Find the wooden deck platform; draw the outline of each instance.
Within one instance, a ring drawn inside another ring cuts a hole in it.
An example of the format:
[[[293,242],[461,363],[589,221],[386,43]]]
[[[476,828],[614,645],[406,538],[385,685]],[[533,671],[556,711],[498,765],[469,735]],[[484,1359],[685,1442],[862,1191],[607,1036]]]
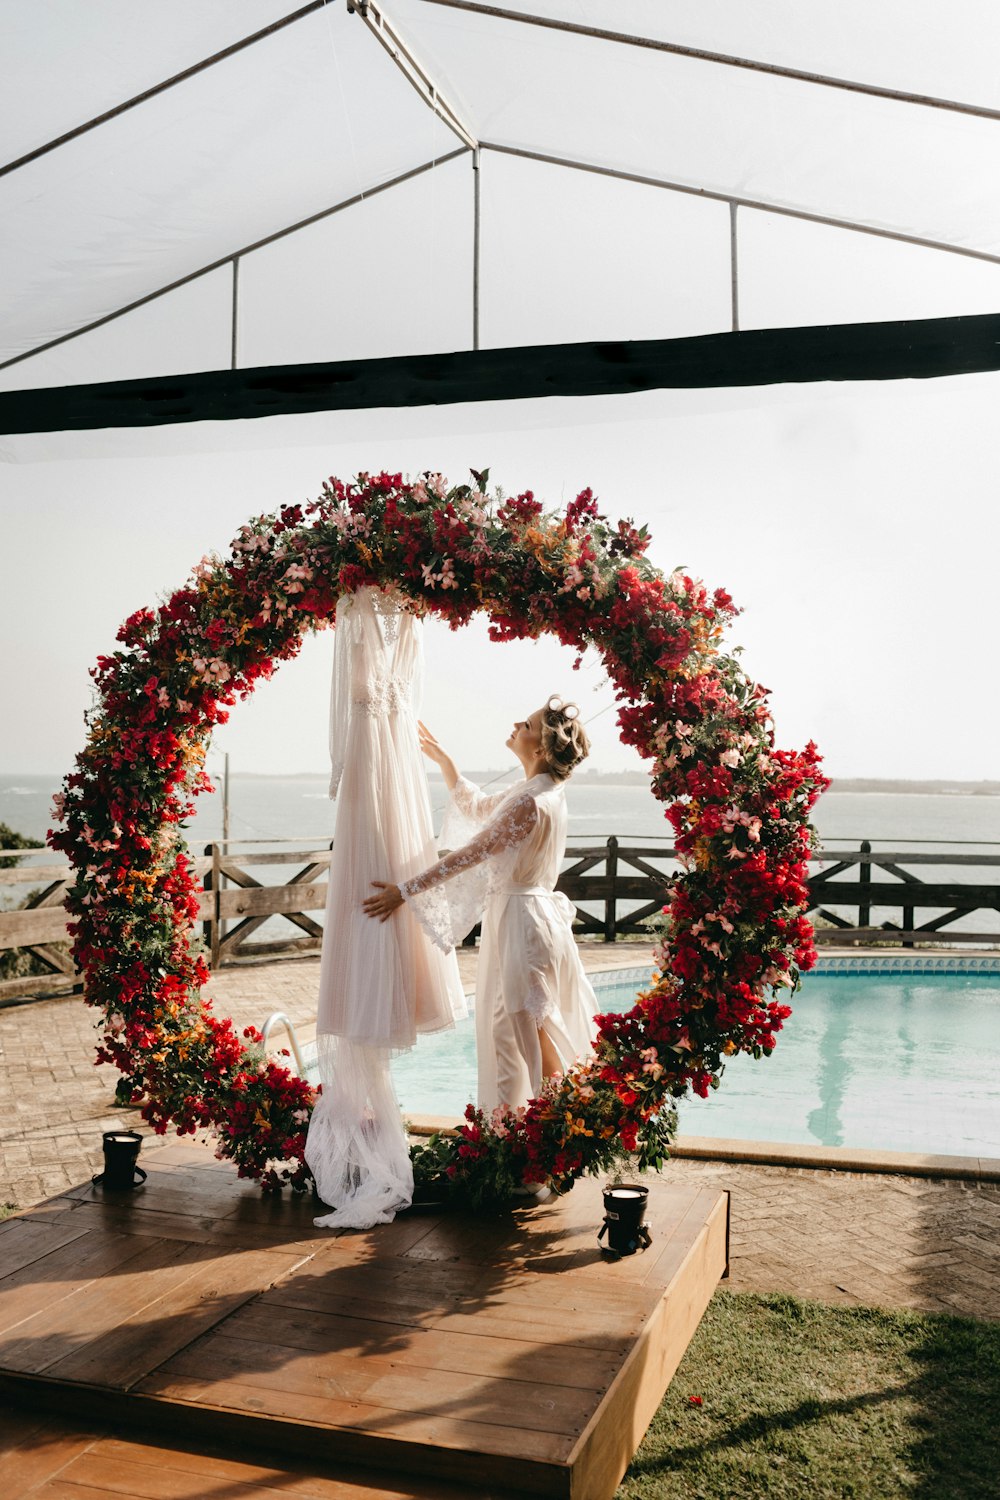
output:
[[[535,1494],[599,1500],[612,1496],[727,1264],[728,1196],[713,1188],[652,1185],[648,1215],[651,1249],[619,1263],[602,1259],[595,1238],[602,1214],[599,1183],[584,1181],[564,1198],[499,1217],[411,1214],[371,1232],[333,1234],[313,1228],[311,1201],[266,1199],[202,1147],[179,1143],[148,1154],[149,1181],[133,1195],[112,1198],[87,1184],[0,1225],[0,1392],[15,1409],[0,1432],[4,1475],[14,1454],[39,1455],[19,1442],[17,1412],[37,1426],[41,1409],[74,1421],[72,1462],[89,1472],[122,1463],[138,1432],[155,1434],[136,1465],[161,1487],[134,1488],[120,1480],[104,1491],[82,1476],[72,1494],[169,1494],[155,1451],[209,1448],[237,1467],[249,1451],[304,1461],[328,1488],[307,1490],[270,1482],[289,1494],[455,1496]],[[38,1493],[68,1496],[66,1471]]]

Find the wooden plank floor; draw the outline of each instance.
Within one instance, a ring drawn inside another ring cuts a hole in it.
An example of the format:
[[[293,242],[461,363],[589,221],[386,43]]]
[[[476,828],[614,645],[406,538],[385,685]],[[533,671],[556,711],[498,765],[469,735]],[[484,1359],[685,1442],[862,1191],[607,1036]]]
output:
[[[387,1475],[371,1469],[338,1465],[336,1474],[318,1474],[315,1466],[286,1457],[278,1461],[266,1457],[234,1457],[213,1444],[195,1448],[181,1442],[162,1443],[117,1437],[101,1426],[70,1422],[50,1415],[0,1409],[0,1492],[5,1500],[207,1500],[211,1497],[239,1496],[239,1500],[362,1500],[524,1500],[522,1494],[489,1486],[473,1495],[465,1484],[453,1485],[439,1479]]]
[[[197,1454],[175,1454],[172,1467],[135,1444],[134,1468],[161,1487],[128,1489],[126,1439],[138,1425],[184,1432],[186,1444],[216,1444],[215,1463],[241,1463],[248,1448],[295,1455],[345,1489],[290,1490],[266,1462],[232,1483],[243,1493],[350,1495],[496,1495],[515,1492],[607,1500],[619,1481],[725,1267],[728,1198],[712,1187],[651,1185],[648,1221],[654,1241],[647,1252],[613,1264],[602,1257],[595,1238],[602,1214],[599,1183],[582,1182],[566,1197],[497,1217],[410,1214],[368,1233],[316,1231],[310,1200],[265,1199],[201,1147],[179,1143],[149,1155],[149,1182],[132,1196],[111,1199],[87,1184],[0,1225],[0,1392],[34,1413],[44,1404],[85,1424],[60,1436],[41,1423],[38,1442],[11,1447],[30,1478],[51,1448],[58,1466],[18,1494],[192,1496]],[[346,1472],[351,1463],[407,1476],[408,1489],[385,1488]]]

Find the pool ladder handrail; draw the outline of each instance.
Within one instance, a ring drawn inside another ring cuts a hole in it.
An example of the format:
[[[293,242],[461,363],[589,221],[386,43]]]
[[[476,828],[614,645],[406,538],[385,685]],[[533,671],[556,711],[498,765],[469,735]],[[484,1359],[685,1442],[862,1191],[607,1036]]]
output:
[[[287,1035],[299,1075],[302,1079],[307,1077],[307,1070],[294,1024],[288,1015],[283,1012],[275,1012],[267,1018],[261,1030],[261,1043],[266,1055],[268,1042],[272,1031],[278,1027],[283,1027]]]

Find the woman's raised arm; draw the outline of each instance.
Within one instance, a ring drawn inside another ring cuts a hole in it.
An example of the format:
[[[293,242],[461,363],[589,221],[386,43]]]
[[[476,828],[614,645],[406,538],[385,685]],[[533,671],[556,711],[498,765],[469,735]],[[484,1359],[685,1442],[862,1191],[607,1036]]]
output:
[[[418,733],[419,745],[424,754],[438,765],[442,772],[447,787],[451,792],[459,778],[460,774],[454,762],[443,749],[431,733],[422,722],[418,721]]]

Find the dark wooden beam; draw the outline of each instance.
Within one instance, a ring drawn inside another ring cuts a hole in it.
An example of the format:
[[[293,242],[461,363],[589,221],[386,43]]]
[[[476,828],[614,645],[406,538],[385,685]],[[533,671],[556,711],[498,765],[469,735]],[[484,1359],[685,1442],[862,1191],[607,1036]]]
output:
[[[474,350],[378,359],[201,372],[165,377],[0,393],[0,434],[104,428],[157,426],[207,420],[233,420],[329,410],[403,407],[558,396],[589,396],[661,389],[722,388],[789,383],[930,378],[1000,369],[1000,313],[964,317],[743,331],[679,339],[562,344]]]

